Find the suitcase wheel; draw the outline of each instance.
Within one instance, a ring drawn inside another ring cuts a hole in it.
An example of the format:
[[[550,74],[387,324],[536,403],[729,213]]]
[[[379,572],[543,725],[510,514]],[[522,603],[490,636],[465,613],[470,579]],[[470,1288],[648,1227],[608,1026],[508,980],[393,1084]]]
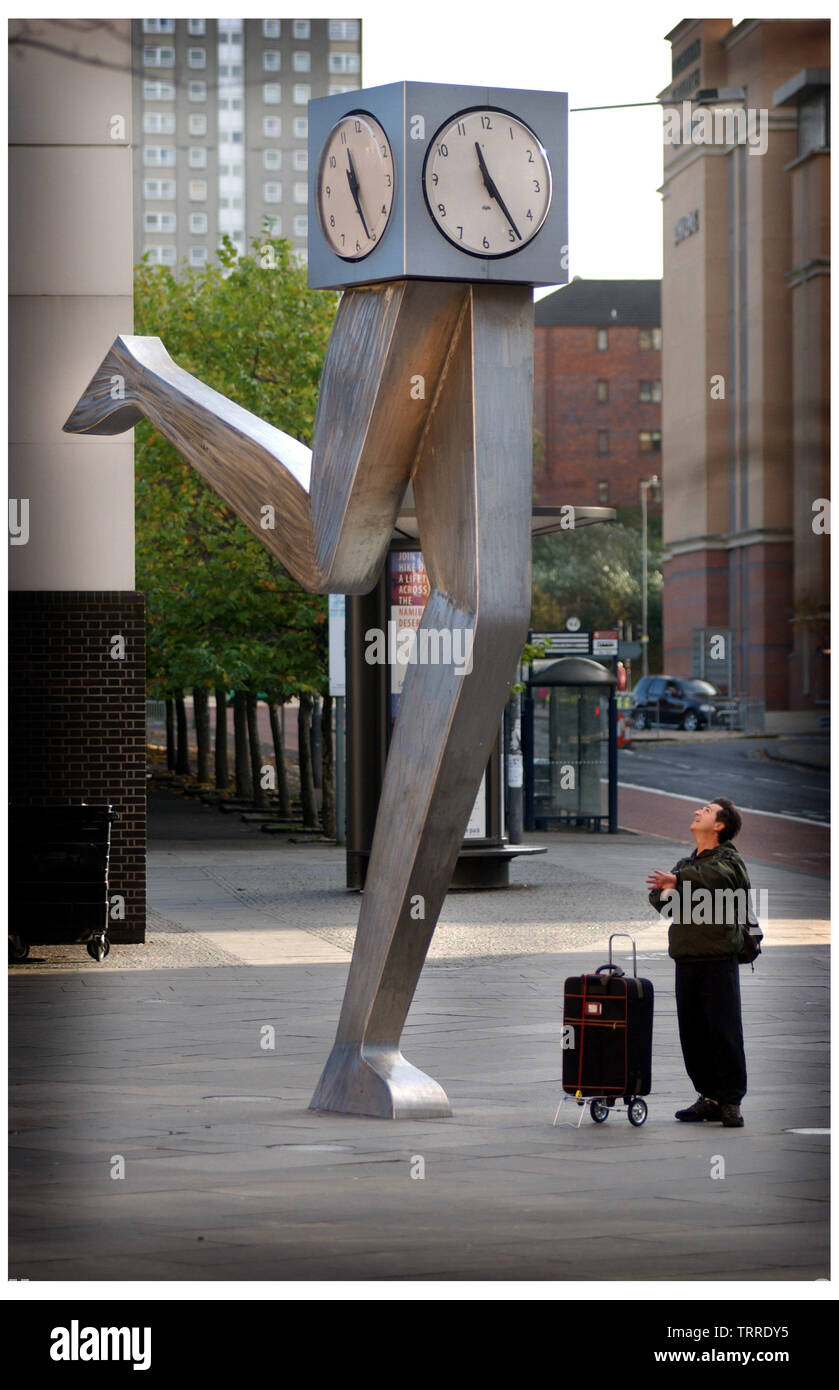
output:
[[[97,938],[87,943],[87,950],[89,955],[95,960],[100,962],[108,955],[110,948],[110,944],[107,938]]]
[[[28,958],[30,951],[30,945],[22,940],[19,936],[10,935],[8,941],[9,961],[21,961]]]
[[[604,1122],[608,1118],[609,1112],[609,1107],[603,1100],[592,1100],[590,1107],[591,1118],[594,1122],[599,1124]]]
[[[643,1125],[648,1115],[648,1108],[644,1100],[636,1097],[632,1099],[628,1107],[628,1117],[630,1124],[636,1127]]]

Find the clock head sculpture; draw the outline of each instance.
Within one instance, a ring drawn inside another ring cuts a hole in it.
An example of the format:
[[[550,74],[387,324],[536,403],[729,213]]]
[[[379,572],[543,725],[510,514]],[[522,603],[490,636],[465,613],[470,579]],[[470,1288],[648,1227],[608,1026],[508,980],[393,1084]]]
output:
[[[147,416],[305,587],[316,592],[365,593],[378,579],[406,487],[412,482],[422,548],[431,586],[421,627],[452,633],[450,652],[471,652],[471,671],[456,664],[409,664],[389,754],[353,953],[336,1039],[310,1105],[313,1109],[401,1118],[441,1117],[451,1114],[444,1088],[401,1056],[401,1035],[525,639],[530,610],[533,309],[532,286],[566,280],[566,97],[559,94],[401,83],[310,102],[309,281],[314,288],[344,288],[324,366],[311,451],[177,368],[158,338],[119,337],[64,426],[72,432],[119,433]],[[276,530],[267,532],[259,525],[266,502],[275,509]],[[122,381],[121,399],[113,400],[113,376]]]

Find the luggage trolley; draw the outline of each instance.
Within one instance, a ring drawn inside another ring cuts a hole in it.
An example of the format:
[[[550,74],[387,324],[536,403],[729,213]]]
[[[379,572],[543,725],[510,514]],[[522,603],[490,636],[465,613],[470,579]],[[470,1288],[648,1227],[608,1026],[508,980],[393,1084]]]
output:
[[[67,943],[86,944],[89,955],[100,963],[109,953],[108,929],[109,923],[108,881],[111,824],[118,816],[112,805],[82,805],[10,807],[10,884],[9,959],[16,962],[27,959],[31,945]]]
[[[636,1127],[644,1124],[648,1111],[644,1096],[651,1092],[651,1059],[654,991],[651,981],[637,978],[637,956],[635,939],[627,933],[616,933],[609,937],[609,961],[591,974],[568,978],[565,982],[563,1024],[563,1093],[554,1117],[554,1127],[565,1099],[572,1098],[581,1109],[575,1128],[579,1128],[588,1104],[593,1122],[602,1124],[620,1101],[626,1109],[630,1124]],[[633,944],[633,974],[630,978],[612,961],[612,941],[625,935]]]

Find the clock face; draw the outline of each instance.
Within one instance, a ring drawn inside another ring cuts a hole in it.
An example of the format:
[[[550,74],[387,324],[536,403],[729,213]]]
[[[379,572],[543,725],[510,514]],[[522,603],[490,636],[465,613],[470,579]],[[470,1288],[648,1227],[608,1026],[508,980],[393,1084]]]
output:
[[[393,207],[395,175],[391,146],[382,127],[376,119],[364,112],[353,112],[341,119],[329,133],[322,149],[317,177],[316,200],[318,215],[324,236],[332,251],[344,260],[358,261],[370,254],[378,245],[387,225]]]
[[[552,183],[549,159],[536,134],[518,118],[500,109],[480,107],[459,113],[438,129],[427,150],[423,171],[423,188],[429,211],[440,232],[464,253],[485,258],[511,256],[531,242],[543,224],[550,208]]]

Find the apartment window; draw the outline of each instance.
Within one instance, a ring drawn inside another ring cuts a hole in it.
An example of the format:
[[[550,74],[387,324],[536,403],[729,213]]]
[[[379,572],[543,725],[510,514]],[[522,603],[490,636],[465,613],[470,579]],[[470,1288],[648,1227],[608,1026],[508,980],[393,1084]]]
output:
[[[204,36],[206,28],[206,23],[204,19],[188,19],[187,24],[187,30],[189,35],[194,36]]]
[[[146,245],[144,248],[144,253],[148,258],[149,263],[153,265],[165,265],[174,266],[176,262],[176,248],[172,246]]]
[[[207,197],[207,185],[206,181],[200,180],[194,180],[189,183],[189,198],[193,201],[205,201]]]
[[[241,64],[229,64],[221,63],[218,67],[218,71],[219,77],[234,78],[241,78],[243,73],[243,68]]]
[[[206,213],[191,213],[189,216],[189,230],[191,234],[206,234],[208,227],[208,219]]]
[[[154,112],[146,112],[143,116],[143,132],[151,134],[164,134],[171,135],[175,133],[175,118],[174,114]]]
[[[307,236],[308,226],[308,219],[306,215],[296,215],[294,218],[294,236],[303,237]]]
[[[359,23],[358,19],[344,20],[329,19],[328,36],[330,40],[357,40],[359,36]]]
[[[174,199],[176,195],[176,184],[174,180],[145,179],[143,185],[143,195],[146,200],[165,200]]]
[[[176,160],[175,147],[165,147],[143,146],[143,163],[148,167],[174,167]]]
[[[661,350],[661,328],[645,329],[643,328],[639,330],[639,337],[638,344],[640,350]]]
[[[172,212],[145,212],[144,217],[144,230],[150,232],[174,233],[176,229],[176,214]]]
[[[333,73],[360,73],[360,55],[356,53],[340,53],[330,53],[328,57],[328,72]]]
[[[143,19],[142,29],[144,33],[153,34],[174,34],[175,30],[175,19]]]
[[[277,182],[266,182],[263,186],[263,201],[267,203],[276,203],[281,201],[282,197],[282,185]]]
[[[189,100],[195,102],[204,102],[207,98],[207,94],[206,83],[202,81],[189,81],[188,92]]]
[[[207,151],[205,147],[197,146],[199,147],[190,147],[189,152],[189,166],[192,168],[207,168]]]
[[[609,442],[609,430],[598,430],[598,455],[604,455],[610,453]]]
[[[597,486],[598,488],[598,501],[599,505],[609,505],[609,483],[606,481],[599,481]]]
[[[296,39],[310,39],[310,21],[307,19],[297,19],[293,21],[293,37]]]
[[[661,380],[643,381],[639,382],[639,400],[643,402],[650,402],[657,403],[661,402]]]
[[[661,451],[661,431],[640,431],[638,436],[639,440],[639,451],[643,453],[657,452]]]
[[[294,104],[307,104],[311,98],[311,84],[295,84],[294,88],[293,97]]]
[[[265,49],[262,55],[262,66],[264,71],[272,72],[281,70],[281,52],[278,50],[273,50]]]
[[[602,379],[597,381],[597,401],[601,403],[606,403],[609,399],[609,384],[608,380]]]
[[[267,170],[279,170],[281,166],[282,155],[280,150],[272,149],[267,149],[263,151],[263,168]]]
[[[308,139],[308,118],[302,117],[295,117],[293,122],[294,128],[294,138]]]
[[[187,51],[187,62],[189,67],[195,69],[202,69],[206,67],[206,50],[203,48],[189,48]]]
[[[299,204],[305,204],[308,200],[308,188],[306,183],[295,182],[293,190],[294,201]]]
[[[293,70],[296,72],[303,72],[307,73],[311,71],[311,55],[309,51],[303,50],[298,50],[293,53]]]
[[[308,171],[308,150],[295,149],[293,153],[293,166],[296,171]]]
[[[172,82],[145,80],[143,84],[143,94],[144,100],[153,101],[175,101],[175,86]]]
[[[608,329],[597,329],[597,351],[604,351],[608,350]]]
[[[267,104],[278,104],[281,100],[281,86],[276,82],[271,84],[263,84],[263,101]]]
[[[207,131],[207,116],[203,114],[194,113],[189,115],[188,124],[189,134],[193,136],[199,136],[206,135]]]
[[[171,47],[143,47],[143,65],[149,67],[170,67],[175,65],[175,49]]]
[[[265,117],[263,120],[263,134],[267,137],[277,137],[281,135],[281,118],[277,117]]]
[[[263,37],[270,38],[276,38],[280,37],[281,31],[281,23],[280,19],[262,19],[262,31]]]
[[[189,262],[191,266],[198,267],[206,265],[207,261],[207,249],[202,246],[192,246],[189,250]]]

